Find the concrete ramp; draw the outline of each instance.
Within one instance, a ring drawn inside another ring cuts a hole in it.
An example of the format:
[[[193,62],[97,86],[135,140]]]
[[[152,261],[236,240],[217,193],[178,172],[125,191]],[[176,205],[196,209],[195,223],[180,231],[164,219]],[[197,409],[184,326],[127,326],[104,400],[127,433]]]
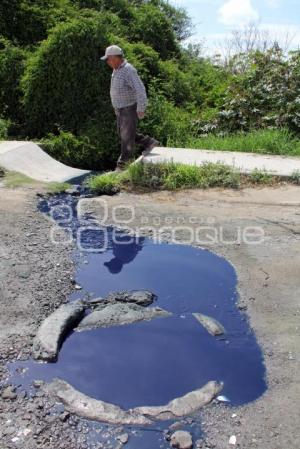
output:
[[[172,162],[199,166],[206,162],[217,163],[219,162],[234,167],[242,173],[246,174],[251,172],[256,169],[265,171],[270,174],[287,177],[291,176],[296,171],[300,171],[300,158],[294,157],[277,156],[269,155],[264,155],[252,153],[238,152],[218,151],[190,149],[159,147],[155,147],[151,152],[141,158],[144,162],[160,163],[158,162]]]
[[[35,143],[26,141],[4,141],[0,143],[0,166],[7,170],[19,172],[35,180],[46,182],[69,182],[87,175],[91,171],[76,169],[65,165],[55,160],[44,151]]]

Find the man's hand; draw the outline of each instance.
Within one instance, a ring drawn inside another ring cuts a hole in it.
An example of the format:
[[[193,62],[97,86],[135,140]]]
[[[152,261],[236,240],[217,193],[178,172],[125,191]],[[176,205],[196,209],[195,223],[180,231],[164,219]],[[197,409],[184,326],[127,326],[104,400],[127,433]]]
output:
[[[145,116],[145,112],[139,111],[137,111],[137,114],[139,119],[143,119]]]

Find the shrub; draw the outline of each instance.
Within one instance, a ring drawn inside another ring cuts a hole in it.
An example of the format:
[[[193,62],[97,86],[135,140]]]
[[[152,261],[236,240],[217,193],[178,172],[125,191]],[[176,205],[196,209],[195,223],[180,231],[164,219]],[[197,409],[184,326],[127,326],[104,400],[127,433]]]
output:
[[[11,127],[11,122],[9,120],[1,119],[0,117],[0,140],[4,140],[8,138],[9,131],[10,125]]]
[[[41,136],[49,132],[54,132],[61,128],[76,134],[85,122],[92,117],[97,117],[102,126],[102,140],[105,145],[113,119],[113,112],[110,105],[109,92],[110,73],[105,64],[101,64],[99,59],[108,43],[105,31],[111,26],[117,26],[112,15],[94,14],[90,17],[83,17],[57,26],[50,34],[47,40],[43,42],[29,62],[22,83],[24,94],[24,104],[30,135]]]
[[[300,185],[300,171],[298,170],[297,170],[293,172],[291,178],[292,183],[299,185]]]
[[[116,118],[114,113],[108,123],[101,121],[101,117],[88,120],[79,130],[78,134],[80,139],[87,142],[89,147],[92,149],[89,160],[89,168],[95,170],[102,170],[107,168],[111,168],[115,165],[119,152],[118,137],[116,129]],[[103,136],[104,131],[108,135]]]
[[[159,82],[159,86],[161,91],[167,99],[173,102],[177,106],[184,106],[192,101],[194,94],[196,91],[194,84],[194,80],[189,73],[186,73],[179,69],[179,68],[175,61],[168,60],[170,61],[160,61],[160,71],[158,76]]]
[[[79,138],[68,132],[61,131],[58,135],[50,134],[45,138],[41,140],[42,147],[53,157],[65,164],[87,169],[92,167],[94,161],[97,157],[95,153],[95,149],[86,138]]]
[[[90,177],[87,181],[87,186],[94,192],[101,195],[112,195],[119,192],[121,188],[122,173],[110,172],[112,173],[106,173],[101,175]]]
[[[271,175],[265,171],[264,170],[254,169],[249,175],[249,179],[251,183],[258,184],[268,184],[274,181],[274,176]]]
[[[148,163],[137,163],[128,167],[128,178],[130,183],[134,186],[139,186],[153,189],[162,188],[173,190],[183,188],[205,188],[223,186],[221,187],[235,188],[239,187],[240,181],[240,174],[232,168],[223,164],[216,164],[208,163],[199,167],[175,163],[162,163],[158,164]]]
[[[47,193],[54,194],[65,193],[66,190],[72,188],[72,185],[68,183],[52,182],[48,183],[47,183],[46,189],[47,187]]]
[[[47,17],[46,8],[42,9],[39,6],[28,1],[14,0],[1,0],[0,7],[0,24],[1,34],[9,39],[15,40],[18,43],[27,45],[33,43],[46,37],[46,27]]]
[[[171,21],[161,9],[157,8],[154,4],[149,3],[145,3],[134,10],[134,17],[128,30],[128,34],[129,40],[141,41],[150,46],[159,53],[162,59],[167,59],[173,56],[179,56],[180,52],[175,33]]]
[[[27,56],[26,52],[20,48],[15,46],[11,42],[4,38],[0,38],[0,115],[5,118],[9,118],[14,121],[19,121],[22,117],[21,97],[20,80],[24,70],[25,61]]]
[[[291,155],[298,156],[300,155],[300,140],[293,135],[288,129],[263,129],[261,130],[254,130],[250,132],[239,132],[228,135],[218,136],[212,133],[199,138],[191,138],[188,143],[188,147],[195,148],[214,150],[237,151],[252,152],[266,154]]]
[[[299,79],[300,71],[300,52],[295,52],[288,59],[278,45],[274,45],[274,47],[264,52],[259,51],[250,53],[243,56],[245,69],[241,74],[236,74],[229,85],[219,116],[219,128],[227,131],[246,130],[265,127],[278,127],[287,126],[292,130],[300,131],[300,100],[299,93],[300,83]]]
[[[158,139],[163,145],[176,146],[183,146],[188,141],[191,127],[191,114],[183,109],[179,109],[171,102],[166,99],[163,94],[157,91],[152,85],[149,90],[149,105],[145,119],[140,124],[141,130]]]
[[[84,131],[82,135],[78,136],[66,131],[60,131],[58,135],[48,134],[46,138],[41,139],[42,146],[51,156],[65,164],[80,168],[83,168],[93,170],[103,170],[103,168],[111,168],[115,165],[115,161],[117,154],[103,146],[97,136],[99,136],[99,125],[97,124],[93,127],[91,126]]]

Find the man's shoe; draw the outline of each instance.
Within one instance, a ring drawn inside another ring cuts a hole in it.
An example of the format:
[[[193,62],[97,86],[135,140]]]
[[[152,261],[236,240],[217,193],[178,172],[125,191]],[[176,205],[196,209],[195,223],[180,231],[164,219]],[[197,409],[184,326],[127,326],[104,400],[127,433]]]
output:
[[[162,146],[161,142],[157,141],[159,140],[153,139],[152,139],[150,143],[144,150],[142,153],[143,156],[145,156],[150,153],[153,148],[157,147]]]

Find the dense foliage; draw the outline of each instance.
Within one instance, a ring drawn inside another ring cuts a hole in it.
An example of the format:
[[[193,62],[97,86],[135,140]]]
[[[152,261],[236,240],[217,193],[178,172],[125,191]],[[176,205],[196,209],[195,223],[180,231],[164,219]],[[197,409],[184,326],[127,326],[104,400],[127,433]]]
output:
[[[219,61],[203,57],[197,46],[183,46],[182,42],[192,33],[191,21],[183,8],[173,6],[166,0],[2,0],[0,6],[0,138],[20,137],[40,140],[51,154],[66,163],[87,168],[100,169],[113,166],[118,152],[118,140],[116,135],[115,120],[109,97],[110,69],[99,59],[107,45],[115,43],[123,47],[127,57],[136,67],[145,83],[149,97],[149,108],[145,119],[141,123],[142,130],[156,137],[164,144],[183,146],[193,144],[198,147],[216,145],[226,147],[230,142],[230,133],[239,133],[234,143],[245,144],[242,133],[249,132],[253,138],[247,140],[253,151],[282,152],[273,142],[286,142],[285,152],[295,144],[300,128],[300,52],[294,52],[287,57],[276,44],[270,49],[245,52],[234,56],[234,64],[221,65]]]

